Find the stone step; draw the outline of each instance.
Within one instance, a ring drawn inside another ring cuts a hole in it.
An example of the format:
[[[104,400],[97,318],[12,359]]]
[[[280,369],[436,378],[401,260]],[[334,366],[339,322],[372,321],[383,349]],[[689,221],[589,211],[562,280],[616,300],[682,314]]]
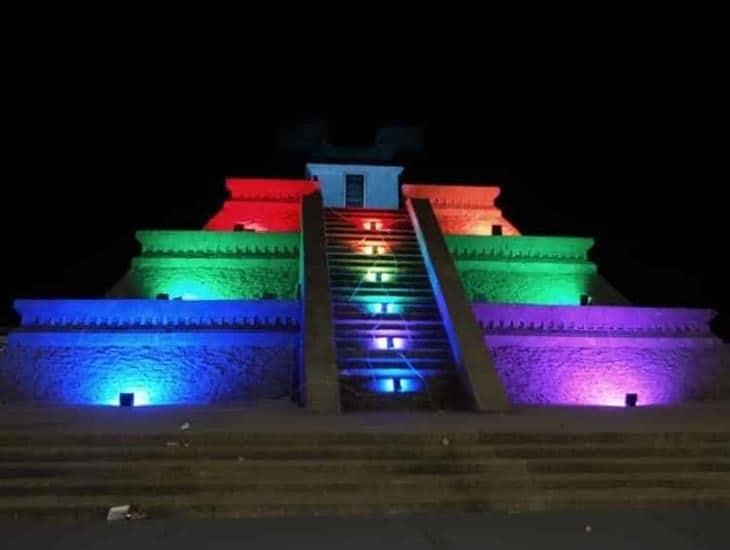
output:
[[[336,254],[350,255],[351,254],[360,254],[368,256],[386,256],[390,255],[395,256],[404,256],[411,255],[421,257],[421,250],[416,243],[411,243],[380,241],[373,243],[365,241],[345,241],[333,242],[328,240],[327,245],[327,256],[332,256]],[[372,246],[385,247],[384,252],[381,248],[377,254],[371,253]]]
[[[441,322],[440,315],[437,305],[433,301],[394,303],[389,311],[386,303],[384,312],[381,302],[369,302],[336,302],[333,307],[336,322],[340,320],[346,321],[363,319],[378,320],[400,319],[407,321]]]
[[[544,448],[569,449],[574,447],[593,449],[599,455],[605,449],[653,448],[668,451],[692,449],[726,455],[730,448],[730,431],[681,431],[629,432],[609,431],[565,432],[553,430],[545,431],[449,431],[404,433],[387,431],[378,433],[341,431],[333,432],[300,433],[296,431],[280,433],[276,432],[179,432],[176,427],[162,433],[83,433],[51,431],[42,426],[34,430],[4,425],[0,430],[0,452],[11,448],[17,451],[60,447],[84,449],[107,448],[129,450],[165,447],[167,440],[181,437],[197,446],[221,448],[228,447],[265,447],[286,448],[292,444],[317,446],[324,445],[332,448],[347,447],[369,448],[376,451],[389,448],[441,448],[442,437],[446,434],[456,449],[482,449],[489,453],[496,449]],[[186,453],[187,449],[180,448],[165,451]],[[141,415],[146,409],[138,409]]]
[[[212,479],[242,473],[269,476],[279,479],[290,474],[315,473],[331,475],[335,479],[340,475],[350,478],[353,472],[367,473],[448,475],[453,474],[491,474],[503,471],[513,463],[511,459],[489,458],[476,458],[466,461],[447,459],[417,460],[403,459],[275,460],[249,459],[245,455],[234,459],[174,459],[89,462],[7,462],[0,464],[0,480],[30,478],[35,480],[79,478],[86,479],[118,479],[181,476],[188,476],[197,471],[202,471]],[[730,457],[688,458],[665,456],[653,459],[637,458],[614,458],[590,457],[577,461],[573,459],[533,459],[527,466],[531,474],[563,478],[587,476],[595,474],[606,477],[618,474],[636,474],[689,476],[695,474],[727,474],[730,470]]]
[[[419,243],[416,234],[411,230],[402,228],[383,231],[360,231],[350,226],[334,226],[330,225],[325,227],[325,235],[327,243],[351,241],[360,241],[369,240],[381,242],[390,242]]]
[[[353,220],[362,218],[388,220],[397,219],[409,220],[407,212],[403,209],[380,209],[358,208],[326,208],[324,212],[325,219],[331,219],[336,218],[349,220]]]
[[[371,377],[378,373],[383,373],[410,372],[415,369],[418,373],[427,372],[451,372],[454,368],[453,360],[442,357],[425,359],[410,357],[407,361],[400,357],[378,358],[356,356],[338,358],[337,367],[340,372],[360,372],[369,371],[373,373]]]
[[[325,231],[348,231],[354,233],[362,233],[378,235],[385,235],[394,233],[401,234],[413,234],[414,231],[410,220],[404,219],[383,220],[374,229],[370,229],[371,225],[366,225],[372,220],[362,219],[351,221],[345,221],[338,219],[325,219]]]
[[[381,298],[385,295],[397,295],[410,296],[414,298],[418,297],[422,297],[428,300],[433,300],[433,294],[430,286],[412,287],[407,287],[391,285],[385,285],[382,283],[363,283],[358,285],[340,286],[331,286],[331,292],[335,301],[337,299],[335,295],[339,295],[350,296],[356,293],[362,296],[375,296]],[[387,292],[383,291],[387,288]]]
[[[345,360],[351,361],[356,359],[367,360],[372,362],[385,361],[398,361],[398,360],[415,362],[419,361],[447,363],[451,363],[451,351],[449,347],[441,342],[425,342],[416,348],[396,349],[369,349],[353,345],[348,345],[347,341],[337,343],[338,362]]]
[[[65,477],[53,479],[17,478],[3,481],[3,493],[0,500],[16,497],[54,495],[66,497],[93,495],[105,492],[119,496],[142,493],[146,490],[158,495],[187,495],[199,492],[217,491],[221,493],[258,493],[264,495],[289,494],[293,495],[311,492],[358,494],[376,491],[382,495],[389,494],[396,503],[401,493],[412,495],[461,489],[483,492],[487,494],[533,489],[555,491],[600,489],[607,490],[632,487],[638,490],[658,488],[708,490],[727,490],[730,494],[730,477],[724,472],[654,473],[622,474],[545,474],[533,479],[523,468],[510,464],[496,470],[491,476],[480,473],[452,473],[436,475],[429,473],[391,473],[379,472],[371,479],[358,479],[344,472],[316,472],[278,471],[271,477],[256,476],[242,464],[239,468],[216,472],[193,467],[175,474],[160,471],[132,473],[123,478],[85,478]]]
[[[177,447],[169,447],[165,440],[153,445],[62,445],[4,446],[0,451],[0,459],[4,463],[52,462],[57,463],[87,461],[95,463],[146,460],[185,460],[222,459],[237,460],[239,456],[261,460],[335,460],[350,459],[378,461],[383,460],[434,460],[471,461],[477,459],[530,460],[543,465],[560,459],[566,462],[603,461],[607,464],[614,461],[643,460],[650,462],[671,458],[678,460],[727,461],[730,457],[730,448],[725,444],[688,445],[680,448],[666,445],[655,446],[648,442],[641,444],[608,444],[589,446],[570,444],[541,445],[533,444],[502,445],[498,447],[483,445],[441,445],[436,442],[429,445],[409,445],[403,444],[377,445],[345,444],[327,447],[310,433],[310,441],[295,440],[289,444],[284,437],[275,443],[226,445],[199,442],[177,435],[167,435],[167,441],[179,442]],[[184,448],[184,442],[190,445]]]
[[[418,246],[418,241],[415,235],[410,235],[403,233],[398,234],[392,233],[385,234],[381,233],[359,233],[340,231],[328,231],[324,234],[327,240],[327,246],[351,246],[366,243],[370,241],[374,243],[386,243],[394,245]]]
[[[406,320],[401,318],[383,317],[382,319],[364,318],[339,318],[335,320],[335,326],[336,330],[366,331],[371,331],[375,329],[392,330],[407,332],[409,331],[419,333],[434,333],[445,334],[442,324],[440,319],[416,320]]]
[[[452,376],[454,367],[452,364],[446,364],[430,367],[432,368],[419,368],[415,371],[402,361],[397,366],[384,369],[376,367],[344,368],[338,369],[339,376],[344,378],[351,377],[365,377],[371,379],[394,378],[392,377],[407,378],[411,378],[415,377],[424,378],[429,378],[446,375]]]
[[[386,240],[392,242],[418,242],[414,231],[407,229],[395,229],[380,231],[362,231],[347,225],[339,225],[325,224],[325,235],[328,242],[339,240],[361,240],[365,239],[382,240]]]
[[[387,281],[388,282],[378,281],[370,281],[363,278],[352,278],[338,277],[330,279],[331,288],[336,289],[352,289],[356,288],[365,289],[387,289],[388,292],[394,292],[403,291],[410,292],[421,291],[431,293],[432,289],[428,279]],[[407,282],[409,286],[404,286]]]
[[[390,265],[386,266],[358,265],[350,266],[336,266],[329,269],[330,277],[337,276],[363,277],[367,274],[372,273],[383,273],[397,277],[423,278],[427,278],[427,273],[424,267],[409,266],[405,269]]]
[[[387,256],[379,255],[375,257],[371,255],[337,255],[332,257],[328,257],[328,265],[329,269],[336,268],[367,267],[365,268],[388,267],[399,269],[416,269],[421,270],[425,269],[423,261],[420,256],[416,257],[398,258],[391,256]]]
[[[148,492],[126,495],[125,502],[136,502],[151,518],[223,518],[340,515],[398,514],[495,511],[515,512],[576,510],[581,511],[615,509],[647,510],[662,509],[727,509],[730,505],[730,493],[723,489],[707,489],[698,494],[697,489],[647,489],[638,494],[631,487],[611,490],[551,491],[532,493],[485,495],[462,491],[443,492],[437,499],[434,495],[415,495],[411,498],[401,494],[398,502],[392,502],[392,495],[373,494],[368,496],[356,494],[351,497],[338,493],[330,495],[285,494],[262,498],[251,495],[211,492],[192,495],[156,496]],[[104,520],[111,502],[119,502],[112,493],[99,495],[60,499],[52,495],[0,499],[0,517],[9,519],[80,520]]]
[[[393,252],[387,251],[381,254],[371,254],[363,252],[337,251],[331,252],[327,251],[327,257],[328,261],[336,261],[345,263],[349,262],[353,263],[367,261],[373,265],[377,262],[383,261],[411,263],[423,263],[423,259],[419,250],[414,249],[410,252],[403,252],[399,251]]]
[[[374,342],[379,338],[393,338],[393,344],[396,348],[403,346],[402,350],[432,351],[430,350],[450,351],[449,342],[444,331],[435,332],[399,330],[386,328],[368,329],[359,331],[346,328],[335,330],[335,340],[338,350],[348,348],[360,349],[366,352],[378,345],[387,346],[387,342]]]
[[[388,274],[384,275],[370,274],[365,273],[353,275],[350,273],[341,272],[337,273],[330,273],[330,284],[334,286],[341,286],[374,285],[380,288],[388,288],[392,286],[405,285],[421,288],[431,289],[430,279],[424,274],[412,274],[408,275],[398,274]]]

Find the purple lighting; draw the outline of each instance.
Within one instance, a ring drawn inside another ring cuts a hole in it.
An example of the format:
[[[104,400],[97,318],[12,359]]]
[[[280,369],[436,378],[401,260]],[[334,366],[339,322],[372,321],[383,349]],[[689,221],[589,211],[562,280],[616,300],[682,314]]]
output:
[[[721,341],[712,335],[708,324],[714,312],[703,310],[599,306],[581,307],[479,304],[473,304],[473,311],[482,328],[486,344],[494,359],[496,368],[512,403],[520,405],[580,405],[626,407],[627,394],[637,394],[639,406],[672,404],[688,401],[712,391],[714,381],[726,366]]]

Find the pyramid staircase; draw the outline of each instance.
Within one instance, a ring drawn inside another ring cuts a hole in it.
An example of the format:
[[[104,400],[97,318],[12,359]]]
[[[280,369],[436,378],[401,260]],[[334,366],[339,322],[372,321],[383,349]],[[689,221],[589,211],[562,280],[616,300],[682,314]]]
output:
[[[337,359],[344,410],[379,408],[455,408],[458,403],[465,403],[456,374],[452,353],[410,219],[404,210],[326,209],[325,214],[326,245],[333,306]]]

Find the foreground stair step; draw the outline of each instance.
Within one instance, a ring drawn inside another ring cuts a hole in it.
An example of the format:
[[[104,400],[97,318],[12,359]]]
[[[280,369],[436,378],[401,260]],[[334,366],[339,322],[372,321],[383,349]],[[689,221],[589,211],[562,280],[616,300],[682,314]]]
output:
[[[511,459],[490,458],[485,457],[462,461],[451,458],[426,460],[402,459],[383,459],[375,461],[366,459],[314,460],[271,460],[251,459],[244,456],[233,459],[171,459],[98,462],[7,462],[0,465],[0,479],[16,484],[22,478],[53,483],[71,478],[82,479],[142,479],[188,475],[202,470],[211,480],[244,472],[280,477],[291,475],[300,477],[304,473],[326,474],[336,480],[339,475],[351,480],[352,472],[399,474],[426,474],[434,476],[456,474],[488,474],[502,471],[511,464]],[[649,474],[652,478],[674,473],[681,477],[699,474],[713,474],[727,480],[730,470],[730,457],[701,458],[661,457],[651,460],[643,458],[609,458],[591,457],[577,461],[573,459],[535,459],[526,465],[531,474],[539,474],[541,479],[560,478],[580,478],[594,474],[609,477],[616,474],[637,475]]]
[[[658,489],[644,491],[639,495],[631,489],[614,490],[610,496],[601,491],[591,490],[561,494],[552,493],[520,499],[512,495],[500,495],[488,497],[468,494],[444,494],[437,500],[423,496],[391,503],[388,495],[371,497],[368,502],[355,498],[333,498],[320,495],[306,499],[262,499],[252,502],[226,494],[207,493],[189,496],[153,497],[146,493],[127,496],[127,500],[138,503],[152,518],[170,518],[174,517],[203,518],[276,517],[298,515],[364,515],[388,513],[408,513],[506,511],[516,512],[539,511],[629,509],[635,510],[674,509],[727,509],[730,505],[730,493],[723,490],[707,490],[698,495],[696,490]],[[104,519],[114,495],[105,495],[61,500],[53,496],[16,498],[0,501],[0,517],[15,519],[48,519],[99,520]]]

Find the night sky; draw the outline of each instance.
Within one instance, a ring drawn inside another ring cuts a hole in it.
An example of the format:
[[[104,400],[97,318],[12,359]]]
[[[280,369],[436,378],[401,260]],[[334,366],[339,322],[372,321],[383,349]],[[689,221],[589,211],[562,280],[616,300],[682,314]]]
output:
[[[290,93],[260,94],[254,102],[243,87],[222,95],[180,94],[176,87],[135,87],[132,93],[71,89],[33,99],[16,109],[5,131],[12,138],[5,170],[1,222],[4,236],[0,323],[13,324],[12,300],[19,297],[98,297],[123,275],[138,247],[132,235],[136,229],[200,228],[225,200],[224,176],[302,177],[304,160],[277,151],[276,129],[305,117],[327,116],[335,144],[369,144],[380,124],[403,123],[424,126],[426,152],[400,159],[406,163],[403,181],[485,183],[503,188],[498,204],[523,234],[593,236],[597,243],[591,255],[610,282],[636,304],[708,307],[724,312],[714,325],[717,333],[730,338],[730,294],[724,256],[727,251],[727,207],[719,189],[720,145],[704,134],[691,110],[676,108],[675,97],[613,96],[609,91],[576,95],[552,89],[533,102],[529,93],[508,97],[476,94],[467,101],[437,93],[423,101],[386,106],[354,97],[341,108],[331,109],[292,101]]]

